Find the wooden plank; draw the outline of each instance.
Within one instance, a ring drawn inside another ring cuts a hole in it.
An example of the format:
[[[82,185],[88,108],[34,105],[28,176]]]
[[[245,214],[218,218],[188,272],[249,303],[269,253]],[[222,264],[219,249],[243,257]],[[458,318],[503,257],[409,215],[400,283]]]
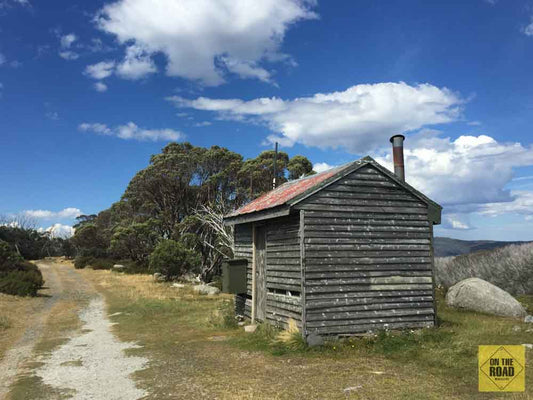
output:
[[[299,225],[300,233],[299,231],[300,243],[300,256],[301,278],[301,285],[302,311],[301,315],[302,327],[302,333],[304,340],[307,336],[306,315],[307,314],[306,307],[306,248],[304,238],[305,240],[305,222],[306,224],[305,211],[300,209],[299,216]]]
[[[324,335],[353,335],[353,334],[366,332],[371,330],[374,331],[386,329],[412,329],[428,327],[432,327],[434,323],[430,320],[422,320],[424,321],[416,320],[412,321],[408,320],[404,320],[403,322],[389,322],[391,321],[381,322],[377,321],[369,324],[360,324],[352,326],[347,326],[325,327],[315,328],[314,330],[317,334]]]
[[[426,290],[407,290],[385,291],[375,291],[377,290],[362,292],[350,292],[328,293],[306,293],[307,298],[307,302],[314,300],[318,301],[335,300],[341,301],[345,299],[368,298],[400,297],[421,296],[432,296],[432,291],[428,289]]]
[[[378,251],[403,251],[401,250],[415,251],[413,250],[430,252],[430,248],[429,244],[370,244],[373,242],[371,240],[369,244],[339,244],[335,243],[329,244],[313,244],[311,248],[315,251],[326,251],[331,250],[340,251],[344,250],[359,251],[371,250]]]
[[[379,303],[364,305],[339,307],[316,310],[308,310],[307,315],[309,321],[321,321],[347,319],[351,319],[355,315],[359,315],[360,312],[371,311],[382,311],[384,316],[396,316],[398,310],[408,310],[433,309],[433,303],[431,302],[414,302],[392,303]]]
[[[367,237],[376,238],[399,238],[412,239],[416,238],[425,239],[429,239],[429,232],[407,232],[403,231],[389,232],[369,232],[365,231],[353,232],[327,232],[322,231],[318,232],[306,232],[306,238],[363,238]]]
[[[277,279],[283,278],[298,279],[299,282],[301,276],[301,272],[299,270],[293,271],[280,271],[272,270],[268,269],[266,274],[267,278],[279,278]]]
[[[300,307],[301,307],[302,302],[302,298],[298,296],[291,296],[274,293],[269,292],[268,294],[267,292],[267,299],[280,303],[285,303]]]
[[[317,193],[313,198],[313,200],[329,198],[359,199],[362,200],[388,200],[395,201],[393,200],[406,201],[414,201],[418,203],[421,203],[419,199],[406,193],[393,191],[394,192],[378,193],[362,193],[358,191],[338,191],[333,188]]]
[[[359,284],[355,285],[327,286],[307,286],[306,290],[308,294],[323,293],[334,293],[338,295],[341,293],[358,292],[379,291],[383,291],[420,290],[432,290],[432,284],[417,283],[415,284]]]
[[[382,220],[411,220],[428,221],[428,217],[426,213],[418,214],[399,214],[391,216],[391,215],[372,212],[358,212],[356,213],[348,211],[347,212],[326,210],[306,210],[306,218],[336,218],[340,219],[347,218],[363,219]]]
[[[357,218],[341,217],[338,215],[335,217],[331,217],[327,218],[323,217],[307,218],[307,223],[310,225],[324,225],[324,224],[332,226],[353,225],[362,225],[385,226],[416,226],[429,227],[429,221],[425,220],[396,220],[392,219],[364,218]]]
[[[390,310],[382,311],[373,311],[354,313],[358,315],[349,319],[338,319],[315,321],[307,321],[307,325],[310,330],[314,328],[323,327],[341,326],[362,324],[375,323],[387,323],[413,321],[421,322],[424,321],[433,321],[433,308],[426,308],[428,309],[412,310],[396,310],[395,314],[391,316]]]
[[[364,305],[368,305],[392,303],[401,304],[399,303],[422,302],[432,302],[432,295],[428,296],[403,296],[360,298],[348,298],[328,299],[308,301],[306,305],[308,312],[326,312],[337,308],[343,310],[350,307]]]
[[[310,281],[316,279],[335,279],[359,277],[368,277],[391,276],[395,275],[400,276],[431,276],[431,271],[429,268],[424,270],[418,270],[414,271],[410,270],[396,270],[396,269],[381,271],[369,270],[371,271],[348,271],[338,272],[334,271],[324,270],[317,272],[306,271],[306,279]]]
[[[338,185],[349,186],[360,187],[364,186],[377,187],[381,187],[401,189],[397,184],[391,181],[375,180],[377,179],[372,180],[358,179],[345,178],[338,181],[337,182]]]
[[[415,239],[405,238],[321,238],[307,238],[307,236],[304,240],[306,244],[323,244],[327,245],[334,244],[346,244],[360,245],[362,244],[389,245],[402,244],[400,245],[409,244],[420,244],[429,245],[430,241],[429,238],[419,238]]]
[[[412,233],[416,232],[425,233],[427,236],[429,233],[429,227],[396,226],[392,226],[359,225],[328,225],[324,224],[322,225],[309,225],[307,229],[309,233],[310,232],[333,232],[337,233],[348,232],[389,232]]]
[[[357,250],[353,251],[345,250],[336,250],[334,246],[326,250],[315,250],[313,251],[307,250],[307,255],[309,259],[320,259],[343,258],[358,258],[401,257],[423,257],[430,258],[430,252],[426,250],[403,250],[399,251],[393,250]]]
[[[363,206],[374,207],[378,206],[387,207],[409,207],[415,209],[420,209],[427,210],[427,205],[423,204],[423,203],[410,200],[403,201],[397,200],[380,200],[358,199],[327,197],[322,197],[320,198],[314,198],[305,203],[308,204],[312,204],[334,206],[342,206],[365,207]]]
[[[429,271],[432,265],[429,263],[413,263],[397,264],[393,263],[387,264],[373,263],[353,265],[348,263],[338,264],[329,264],[307,265],[306,272],[307,274],[312,273],[317,273],[332,272],[330,273],[359,271],[366,272],[371,271],[391,273],[389,271]]]
[[[306,257],[306,266],[325,265],[336,265],[334,264],[349,265],[374,264],[414,264],[421,263],[428,264],[432,263],[430,257],[401,257],[371,258],[342,258],[338,257],[322,258],[316,258]],[[288,259],[283,261],[289,261]]]
[[[267,274],[267,285],[272,284],[283,284],[297,287],[299,288],[301,284],[301,279],[299,278],[293,279],[295,278],[284,277],[280,277],[268,276]]]
[[[362,277],[360,277],[333,279],[308,279],[307,283],[307,287],[322,286],[335,286],[358,285],[367,285],[398,284],[404,285],[407,284],[432,284],[432,276],[401,276],[395,275],[393,276]]]
[[[404,214],[427,215],[427,209],[425,208],[410,207],[376,206],[365,206],[343,205],[329,205],[308,203],[302,204],[298,205],[298,209],[311,210],[315,210],[340,212],[361,213],[395,214]]]
[[[292,285],[280,283],[267,283],[267,289],[271,290],[275,289],[291,291],[298,292],[300,292],[301,288],[301,284],[296,285]]]

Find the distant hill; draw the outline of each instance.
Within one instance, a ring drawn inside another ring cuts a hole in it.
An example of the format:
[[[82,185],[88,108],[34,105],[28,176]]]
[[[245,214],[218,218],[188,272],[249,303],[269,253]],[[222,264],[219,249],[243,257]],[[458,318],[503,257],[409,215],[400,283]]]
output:
[[[517,241],[513,242],[501,241],[479,240],[471,241],[455,239],[444,237],[434,237],[434,246],[435,256],[438,257],[455,256],[469,253],[481,250],[487,250],[514,244],[519,244],[530,243],[526,241]]]

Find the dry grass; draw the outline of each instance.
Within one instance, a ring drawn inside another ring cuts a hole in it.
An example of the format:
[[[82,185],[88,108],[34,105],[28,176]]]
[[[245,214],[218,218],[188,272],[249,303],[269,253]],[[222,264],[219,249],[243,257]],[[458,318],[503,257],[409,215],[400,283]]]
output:
[[[0,294],[0,359],[2,359],[6,351],[20,338],[35,312],[42,303],[43,299],[39,298],[22,297]]]
[[[115,332],[122,340],[139,342],[143,347],[136,351],[152,360],[150,367],[135,376],[141,386],[148,390],[150,399],[173,398],[268,399],[346,399],[490,399],[499,397],[493,394],[482,394],[477,391],[476,345],[495,343],[524,343],[531,338],[524,325],[512,320],[460,312],[441,307],[440,314],[445,322],[441,328],[418,335],[413,334],[380,337],[372,341],[360,339],[342,343],[334,342],[323,348],[310,350],[285,348],[281,355],[273,355],[272,344],[279,333],[267,327],[258,329],[258,335],[246,335],[239,329],[224,329],[221,324],[212,320],[229,296],[212,297],[194,295],[190,289],[176,289],[167,284],[154,283],[149,276],[124,275],[105,271],[86,271],[82,272],[106,297],[112,317],[117,323]],[[504,395],[508,399],[523,400],[532,398],[529,393]],[[528,374],[528,386],[533,387],[532,375]],[[512,326],[520,325],[520,332],[513,331]],[[292,337],[294,332],[286,332],[285,336]]]

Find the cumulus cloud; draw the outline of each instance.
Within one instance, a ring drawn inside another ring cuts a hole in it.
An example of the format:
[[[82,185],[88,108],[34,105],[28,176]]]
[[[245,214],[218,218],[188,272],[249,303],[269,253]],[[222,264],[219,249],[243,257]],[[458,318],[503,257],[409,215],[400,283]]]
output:
[[[353,86],[341,92],[319,93],[312,96],[285,100],[278,98],[260,98],[246,101],[239,99],[216,99],[201,97],[191,100],[178,96],[166,98],[180,108],[190,108],[215,112],[222,118],[257,123],[265,123],[274,133],[268,140],[281,142],[285,147],[296,143],[323,148],[333,148],[342,147],[351,152],[360,154],[379,148],[394,134],[416,130],[428,125],[448,123],[457,120],[461,115],[463,101],[459,95],[445,88],[441,88],[428,84],[422,84],[411,86],[403,82],[390,83],[364,84]]]
[[[108,88],[107,85],[102,82],[96,82],[94,85],[95,90],[99,92],[103,92],[107,91]]]
[[[528,36],[533,36],[533,19],[532,17],[530,24],[525,27],[523,33]]]
[[[533,220],[533,192],[527,191],[511,191],[512,200],[504,203],[489,203],[482,206],[480,212],[485,215],[496,216],[508,213],[523,215],[529,220]]]
[[[155,73],[157,69],[153,61],[150,57],[148,53],[139,46],[134,45],[127,47],[125,58],[116,68],[117,75],[126,79],[136,80],[142,78],[148,74]]]
[[[101,80],[106,78],[112,75],[115,67],[115,61],[103,61],[96,64],[90,65],[85,68],[84,74],[92,78],[97,80]]]
[[[74,235],[75,229],[71,226],[58,223],[56,223],[47,228],[39,228],[38,231],[41,232],[49,232],[51,237],[56,238],[64,238],[64,239],[72,237]]]
[[[318,162],[320,163],[314,163],[313,166],[313,170],[318,173],[320,173],[336,167],[335,165],[331,165],[327,163],[323,162]]]
[[[74,60],[79,58],[79,54],[72,49],[73,45],[78,39],[76,35],[72,33],[60,36],[59,41],[60,39],[60,45],[59,56],[67,60]]]
[[[47,220],[54,219],[70,219],[75,218],[82,214],[82,212],[79,208],[70,207],[59,211],[41,210],[42,209],[34,210],[24,210],[21,214],[27,217],[31,218]]]
[[[524,191],[511,192],[506,186],[512,181],[515,169],[533,165],[533,146],[525,146],[519,143],[503,143],[485,135],[473,136],[463,135],[454,140],[448,137],[441,137],[439,131],[424,131],[407,138],[404,150],[407,182],[444,206],[443,224],[449,228],[460,229],[467,229],[471,227],[466,217],[472,212],[487,215],[497,215],[512,213],[533,216],[533,193]],[[392,170],[392,157],[389,150],[382,149],[381,156],[376,157],[377,161]]]
[[[162,52],[167,58],[166,73],[170,76],[176,76],[200,82],[205,85],[217,85],[223,83],[225,70],[244,78],[255,78],[264,81],[271,81],[271,72],[259,64],[288,58],[279,51],[288,28],[298,21],[318,18],[317,13],[312,12],[317,0],[266,0],[255,2],[240,0],[161,0],[156,2],[149,0],[120,0],[103,6],[96,18],[96,24],[103,31],[116,36],[119,42],[129,46],[126,52],[126,60],[131,49],[131,43],[142,48],[146,55],[143,61],[144,68],[139,68],[137,75],[155,72],[150,66],[149,56]]]
[[[182,132],[171,129],[146,129],[138,127],[135,123],[129,121],[129,123],[112,128],[100,123],[83,123],[79,125],[78,130],[85,132],[91,132],[102,135],[113,136],[126,140],[149,141],[175,141],[184,139],[185,136]]]

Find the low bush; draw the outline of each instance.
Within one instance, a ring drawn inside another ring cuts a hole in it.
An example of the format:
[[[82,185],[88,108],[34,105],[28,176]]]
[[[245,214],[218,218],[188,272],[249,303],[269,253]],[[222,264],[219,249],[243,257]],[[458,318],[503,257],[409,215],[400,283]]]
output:
[[[476,277],[487,281],[514,295],[529,294],[533,293],[533,244],[525,244],[521,245],[512,245],[496,249],[476,252],[455,257],[435,258],[435,272],[437,284],[441,285],[447,288],[466,278]]]
[[[162,240],[156,247],[150,256],[149,261],[150,270],[153,272],[158,272],[165,276],[168,281],[189,272],[197,272],[200,262],[199,256],[187,248],[182,243],[172,240]]]
[[[42,275],[37,266],[25,261],[4,241],[0,241],[0,292],[12,295],[27,296],[35,296],[44,283]]]
[[[89,256],[77,256],[74,261],[74,265],[76,269],[82,269],[89,265],[93,257]]]

